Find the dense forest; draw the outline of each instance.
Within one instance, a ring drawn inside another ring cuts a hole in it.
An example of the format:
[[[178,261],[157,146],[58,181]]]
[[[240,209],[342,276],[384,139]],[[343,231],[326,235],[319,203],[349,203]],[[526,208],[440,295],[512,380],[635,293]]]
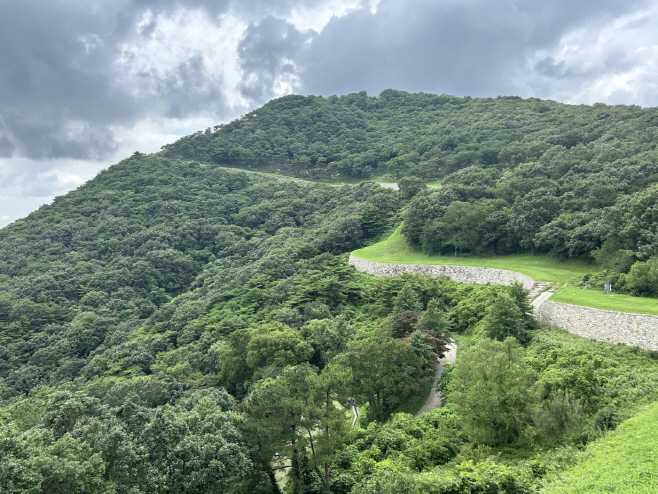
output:
[[[356,271],[346,263],[348,252],[388,235],[404,218],[408,239],[426,251],[497,252],[548,248],[536,241],[546,231],[572,232],[556,238],[570,247],[586,228],[599,228],[583,247],[554,251],[557,255],[590,256],[638,293],[652,293],[633,284],[657,275],[658,174],[652,135],[657,129],[656,111],[625,107],[571,107],[552,102],[506,98],[482,100],[386,91],[376,99],[361,93],[338,98],[283,97],[233,123],[185,138],[153,155],[136,154],[0,232],[0,492],[53,493],[468,493],[534,493],[579,458],[581,450],[658,396],[658,357],[655,353],[580,339],[536,324],[522,286],[471,285],[417,275],[377,278]],[[339,187],[301,184],[222,170],[224,165],[280,170],[303,177],[372,177],[381,169],[400,180],[401,191],[383,188],[371,181]],[[459,357],[440,379],[445,406],[414,419],[432,384],[435,363],[452,338],[459,342]],[[470,237],[458,246],[444,230],[467,224]],[[443,185],[438,191],[423,191],[425,181],[440,178]]]
[[[369,97],[365,92],[339,97],[290,96],[278,99],[232,123],[189,136],[163,148],[164,156],[198,160],[222,165],[282,172],[295,176],[339,180],[378,178],[384,181],[440,181],[444,189],[423,194],[409,207],[403,232],[413,246],[428,253],[499,254],[528,251],[548,253],[561,258],[583,258],[597,262],[603,270],[587,282],[598,287],[611,282],[620,292],[658,297],[658,109],[598,104],[577,106],[517,97],[469,98],[385,90],[377,97]]]

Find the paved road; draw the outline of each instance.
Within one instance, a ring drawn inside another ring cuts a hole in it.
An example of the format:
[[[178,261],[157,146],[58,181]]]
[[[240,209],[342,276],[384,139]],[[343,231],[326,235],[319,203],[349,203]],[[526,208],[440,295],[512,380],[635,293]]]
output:
[[[540,305],[550,297],[554,292],[553,290],[548,290],[539,294],[532,302],[532,306],[536,309],[538,309]]]
[[[417,417],[424,413],[428,412],[441,406],[441,398],[442,400],[441,392],[436,389],[436,386],[446,363],[455,363],[457,348],[454,343],[448,347],[449,349],[444,358],[439,360],[435,372],[435,377],[430,394],[422,408],[413,417]]]

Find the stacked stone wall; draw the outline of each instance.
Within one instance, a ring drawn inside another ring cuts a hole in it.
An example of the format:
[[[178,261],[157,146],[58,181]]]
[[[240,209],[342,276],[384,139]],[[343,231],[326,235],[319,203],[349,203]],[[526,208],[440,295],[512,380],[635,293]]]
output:
[[[576,335],[610,343],[621,343],[626,345],[635,346],[650,350],[658,351],[658,316],[653,315],[618,312],[555,302],[548,300],[541,304],[535,311],[535,317],[540,321],[563,329]]]
[[[658,351],[658,316],[652,315],[619,312],[555,302],[548,300],[540,304],[535,310],[534,314],[538,321],[563,329],[572,334],[609,343],[619,343],[631,346],[637,346],[649,350]],[[381,263],[360,259],[351,255],[349,261],[357,270],[376,276],[396,276],[406,272],[435,276],[447,276],[455,281],[467,283],[496,284],[511,285],[515,280],[520,282],[529,290],[535,282],[529,277],[517,272],[507,270],[461,266],[396,264]]]
[[[494,284],[510,285],[517,281],[523,284],[526,289],[530,289],[534,282],[530,277],[514,271],[498,269],[464,266],[431,265],[397,264],[380,263],[357,258],[351,255],[348,262],[359,271],[378,276],[396,276],[406,272],[435,276],[447,276],[452,280],[465,283]]]

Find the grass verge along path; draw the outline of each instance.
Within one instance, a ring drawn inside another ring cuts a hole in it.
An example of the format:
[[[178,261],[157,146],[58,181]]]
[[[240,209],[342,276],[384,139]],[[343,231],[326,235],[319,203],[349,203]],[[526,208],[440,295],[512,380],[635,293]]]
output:
[[[650,314],[658,315],[658,299],[646,298],[617,294],[612,297],[595,290],[585,290],[575,287],[573,283],[584,275],[598,270],[597,266],[575,259],[562,261],[546,255],[516,254],[501,256],[475,257],[431,256],[412,249],[401,232],[402,224],[388,239],[353,252],[354,257],[382,263],[399,264],[441,265],[469,266],[502,269],[523,273],[536,281],[552,282],[561,288],[549,299],[553,301],[613,311]]]
[[[541,490],[542,494],[596,494],[610,492],[621,494],[646,494],[658,492],[658,421],[658,403],[653,403],[635,416],[625,421],[613,432],[588,446],[585,452],[586,458],[584,462],[564,472],[559,480],[553,482]]]

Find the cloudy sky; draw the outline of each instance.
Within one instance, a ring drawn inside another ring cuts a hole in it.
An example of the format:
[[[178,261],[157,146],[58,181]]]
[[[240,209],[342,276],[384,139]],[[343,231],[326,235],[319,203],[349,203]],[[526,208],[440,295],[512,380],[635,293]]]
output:
[[[0,226],[8,224],[94,176],[98,171],[137,151],[152,152],[183,135],[234,119],[273,98],[290,93],[330,95],[366,90],[373,96],[385,88],[476,96],[519,95],[553,99],[561,102],[591,104],[596,102],[658,106],[658,0],[290,0],[0,0],[0,149]]]

